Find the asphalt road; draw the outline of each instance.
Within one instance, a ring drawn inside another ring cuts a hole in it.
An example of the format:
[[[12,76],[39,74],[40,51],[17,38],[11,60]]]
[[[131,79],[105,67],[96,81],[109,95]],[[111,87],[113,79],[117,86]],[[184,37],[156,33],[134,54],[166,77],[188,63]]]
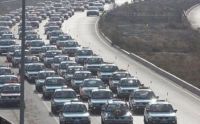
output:
[[[116,63],[120,68],[127,69],[133,75],[139,78],[146,86],[150,86],[161,99],[167,99],[178,111],[177,115],[178,119],[178,124],[199,124],[200,120],[200,98],[185,90],[175,84],[171,81],[163,77],[149,69],[120,52],[108,44],[99,34],[97,28],[98,17],[86,17],[86,13],[79,12],[75,14],[75,16],[64,22],[62,30],[72,35],[82,46],[88,46],[92,48],[97,54],[103,57],[105,61],[112,62]],[[25,100],[26,104],[25,117],[25,124],[58,124],[58,117],[53,116],[49,113],[50,111],[50,102],[43,100],[41,95],[34,92],[34,86],[26,82],[25,85]],[[0,108],[0,115],[17,124],[19,121],[19,109],[15,108],[6,109]],[[143,116],[138,115],[134,115],[134,124],[143,124]],[[43,25],[47,22],[47,20],[42,22],[38,31],[42,38],[47,42],[44,35]],[[92,124],[100,124],[100,116],[91,116]],[[0,57],[0,63],[5,63],[5,57]],[[12,69],[16,74],[18,71],[17,69]],[[16,35],[16,26],[13,30]],[[109,8],[110,6],[105,7]]]

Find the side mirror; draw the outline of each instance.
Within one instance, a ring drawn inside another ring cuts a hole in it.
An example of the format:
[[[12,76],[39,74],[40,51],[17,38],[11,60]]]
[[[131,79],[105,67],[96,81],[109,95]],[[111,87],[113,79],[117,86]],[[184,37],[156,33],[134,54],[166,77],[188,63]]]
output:
[[[159,96],[156,96],[157,99],[159,99]]]

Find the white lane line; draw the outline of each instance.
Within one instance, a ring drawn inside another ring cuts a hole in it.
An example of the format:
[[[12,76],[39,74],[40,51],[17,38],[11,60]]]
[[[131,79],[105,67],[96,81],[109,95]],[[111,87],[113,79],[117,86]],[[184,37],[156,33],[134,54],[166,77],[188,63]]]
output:
[[[200,102],[200,98],[187,90],[184,89],[178,85],[178,86],[170,80],[164,77],[164,78],[171,82],[170,84],[175,87],[181,91],[182,91],[188,95],[192,97],[198,101]],[[95,23],[95,32],[98,38],[102,41],[103,41],[103,42],[106,46],[110,47],[100,35],[98,32],[98,28],[97,30],[98,26],[98,24],[99,18],[98,18]],[[158,75],[162,77],[164,76],[162,76],[158,74]]]

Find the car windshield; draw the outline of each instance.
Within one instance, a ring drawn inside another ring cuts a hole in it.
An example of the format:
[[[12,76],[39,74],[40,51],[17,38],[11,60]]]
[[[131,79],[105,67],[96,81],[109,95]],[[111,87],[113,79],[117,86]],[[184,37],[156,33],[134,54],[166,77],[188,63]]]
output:
[[[18,83],[18,78],[17,77],[9,76],[4,76],[6,77],[2,76],[4,77],[0,77],[0,84],[13,83]]]
[[[39,62],[39,59],[37,57],[33,56],[27,57],[29,56],[25,57],[25,63],[28,63]]]
[[[46,77],[50,77],[55,76],[55,72],[42,72],[38,74],[38,78],[41,79],[46,79]]]
[[[58,57],[54,58],[54,63],[60,63],[60,62],[69,60],[68,56],[64,56],[62,57]]]
[[[87,61],[88,64],[101,64],[103,62],[102,58],[89,58]]]
[[[57,91],[59,92],[55,92],[54,97],[54,98],[61,99],[65,99],[70,98],[68,99],[72,98],[76,98],[76,94],[75,91]]]
[[[67,104],[69,105],[65,105],[64,110],[63,112],[66,113],[83,113],[87,112],[87,109],[85,105],[83,104]]]
[[[0,45],[3,46],[14,45],[16,43],[13,41],[0,41]]]
[[[63,79],[58,79],[54,78],[56,79],[47,79],[46,81],[46,85],[49,86],[63,86],[65,82],[65,80]]]
[[[79,50],[77,54],[79,56],[89,56],[93,55],[93,54],[92,50]]]
[[[137,99],[135,100],[140,99],[150,99],[155,98],[155,94],[151,91],[138,91],[134,92],[134,99]]]
[[[150,106],[149,109],[150,112],[173,112],[173,108],[172,105],[168,104],[154,104]]]
[[[36,47],[40,47],[44,45],[44,42],[38,41],[33,41],[29,43],[31,45],[29,46]]]
[[[43,52],[45,52],[49,50],[56,50],[57,49],[56,46],[46,46],[42,48],[43,50]]]
[[[88,73],[75,73],[74,76],[75,79],[78,80],[83,80],[87,78],[90,78],[88,77],[92,74]]]
[[[11,69],[0,69],[0,75],[12,74],[11,73]]]
[[[109,99],[113,98],[113,96],[112,92],[108,91],[95,91],[97,92],[92,92],[91,98],[94,99]]]
[[[121,80],[119,79],[124,78],[128,76],[128,73],[115,73],[117,74],[113,74],[112,78],[113,76],[113,80]]]
[[[61,52],[47,52],[45,56],[48,57],[53,57],[57,55],[61,54]]]
[[[112,112],[116,110],[116,109],[121,110],[129,111],[128,110],[128,106],[126,104],[122,104],[118,103],[119,104],[110,104],[106,106],[106,110],[104,111],[108,112]]]
[[[88,81],[84,81],[83,87],[98,87],[103,86],[103,82],[99,80],[86,80]]]
[[[113,72],[117,70],[119,68],[116,66],[102,66],[100,69],[101,72]]]
[[[100,10],[96,7],[89,7],[88,10]]]
[[[1,90],[2,93],[20,93],[20,85],[10,85],[6,86],[3,86]]]
[[[69,41],[65,42],[59,42],[58,45],[64,47],[76,47],[77,46],[77,42],[72,42]]]
[[[124,79],[126,80],[121,80],[119,86],[124,87],[136,87],[140,86],[140,81],[135,79]]]
[[[75,67],[71,68],[68,68],[67,73],[72,74],[76,71],[82,70],[84,68],[82,67]]]
[[[33,64],[28,66],[27,66],[26,70],[29,71],[39,71],[45,68],[44,67],[43,65],[39,65]]]

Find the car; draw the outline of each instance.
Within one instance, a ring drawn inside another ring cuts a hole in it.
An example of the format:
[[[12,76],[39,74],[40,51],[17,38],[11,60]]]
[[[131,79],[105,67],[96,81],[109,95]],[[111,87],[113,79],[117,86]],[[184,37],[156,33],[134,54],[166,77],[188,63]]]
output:
[[[85,65],[86,69],[92,73],[93,75],[97,75],[97,73],[99,70],[101,66],[102,63],[103,65],[103,58],[98,56],[92,56],[90,57],[86,60],[86,61]]]
[[[55,30],[60,30],[60,28],[56,23],[55,26],[53,22],[52,24],[54,26],[47,26],[45,29],[45,34],[47,34],[47,33],[52,31]],[[50,22],[50,24],[51,24],[51,23]]]
[[[50,50],[46,52],[43,57],[44,63],[46,67],[50,68],[52,63],[53,63],[53,60],[55,56],[63,54],[62,53],[62,51],[60,50]]]
[[[77,65],[77,63],[71,60],[67,61],[64,61],[60,62],[59,67],[58,65],[57,73],[62,76],[63,76],[64,73],[66,73],[69,66],[73,66]]]
[[[101,3],[96,2],[92,4],[94,5],[92,6],[96,6],[99,10],[100,11],[104,11],[104,5]]]
[[[133,116],[128,107],[128,106],[125,101],[117,100],[113,100],[107,103],[103,106],[102,105],[101,114],[101,123],[104,124],[133,124]]]
[[[59,35],[63,34],[63,32],[61,30],[53,30],[53,31],[47,33],[47,39],[51,39],[52,37],[55,37],[58,38]],[[52,43],[50,42],[50,44],[52,44],[53,45],[54,43]],[[56,43],[56,42],[55,42]]]
[[[58,68],[60,63],[63,61],[69,61],[70,60],[68,56],[66,55],[57,55],[59,56],[54,56],[53,61],[52,65],[51,63],[51,68],[56,71],[57,71]]]
[[[112,76],[113,72],[117,71],[118,70],[119,70],[117,66],[114,64],[108,63],[106,64],[101,64],[100,68],[98,74],[97,72],[98,77],[100,77],[102,81],[105,81],[103,82],[108,83],[111,76]]]
[[[129,95],[133,92],[138,89],[143,85],[141,83],[137,78],[133,77],[126,77],[128,78],[123,78],[120,80],[118,85],[117,86],[117,94],[118,98],[125,98],[125,99],[129,98]]]
[[[16,45],[15,40],[10,39],[12,40],[8,39],[6,40],[0,40],[0,54],[4,54],[8,52],[9,52],[10,48],[11,50],[12,45],[15,45],[15,43]]]
[[[86,61],[89,57],[94,55],[92,50],[90,48],[86,47],[82,48],[81,49],[77,51],[75,58],[75,62],[77,62],[79,64],[84,65]]]
[[[79,92],[79,89],[80,87],[83,83],[84,79],[86,79],[90,77],[91,77],[91,72],[90,71],[86,71],[82,70],[83,71],[75,71],[75,72],[71,81],[71,85],[74,90],[78,92]]]
[[[42,49],[42,51],[39,56],[40,60],[43,61],[44,56],[47,51],[52,50],[57,50],[57,49],[56,45],[50,45],[46,44],[48,45],[43,45],[41,49]]]
[[[21,50],[15,50],[11,59],[12,63],[12,67],[18,67],[20,65],[21,57]],[[29,55],[30,54],[29,50],[25,50],[25,55]]]
[[[43,89],[42,89],[46,78],[48,77],[52,77],[56,76],[56,75],[55,71],[51,70],[43,70],[38,72],[38,77],[35,81],[35,90],[39,92],[42,92]]]
[[[173,106],[171,104],[164,100],[157,100],[156,102],[150,103],[147,105],[144,111],[144,124],[164,124],[162,123],[167,124],[165,123],[172,124],[177,124],[177,119],[176,114],[177,110],[173,108]]]
[[[73,66],[68,66],[67,70],[65,71],[67,72],[63,72],[63,76],[67,82],[68,85],[71,85],[71,79],[72,79],[75,72],[81,70],[83,70],[83,66],[77,65],[71,65]]]
[[[118,86],[121,79],[124,78],[131,77],[130,73],[124,70],[117,70],[119,71],[115,71],[112,75],[109,81],[109,87],[112,91],[116,93],[117,91],[117,86]]]
[[[76,101],[72,101],[70,102],[66,102],[63,107],[63,108],[60,113],[59,116],[59,124],[67,124],[65,123],[74,124],[91,124],[90,114],[89,113],[85,104],[86,103]]]
[[[101,112],[102,106],[106,104],[107,102],[112,101],[114,97],[113,93],[110,89],[100,88],[98,89],[92,90],[91,96],[90,97],[88,101],[88,107],[91,113],[97,113]]]
[[[90,77],[92,78],[88,78],[84,80],[82,85],[81,85],[79,90],[80,92],[80,98],[83,100],[88,100],[91,96],[92,91],[99,88],[100,87],[106,87],[104,83],[104,82],[101,81],[101,79],[97,78]]]
[[[27,63],[29,64],[25,64],[25,77],[27,80],[28,81],[31,83],[35,83],[35,81],[38,77],[38,72],[44,69],[45,69],[45,67],[43,63]]]
[[[78,101],[78,96],[74,90],[70,88],[63,88],[55,90],[53,97],[52,95],[51,104],[51,112],[54,114],[59,114],[59,113],[63,107],[65,102],[70,102],[71,100]]]
[[[29,50],[31,55],[39,56],[42,51],[42,47],[30,47]]]
[[[75,57],[76,52],[81,49],[80,48],[79,46],[77,47],[66,47],[62,48],[62,53],[65,54],[66,54],[70,57]]]
[[[50,98],[51,99],[56,89],[60,89],[65,86],[66,86],[66,82],[64,78],[59,76],[55,76],[53,77],[47,77],[45,80],[43,87],[43,98],[46,99]]]
[[[0,92],[0,97],[1,95],[0,100],[0,104],[3,105],[7,105],[5,106],[10,105],[19,106],[20,104],[20,94],[21,96],[20,84],[18,83],[7,83],[9,84],[5,84],[1,87]]]
[[[4,84],[15,83],[19,83],[19,80],[17,76],[15,75],[0,75],[0,90],[1,88]]]
[[[99,8],[95,6],[89,6],[86,14],[88,16],[92,16],[90,15],[94,16],[93,15],[99,16],[100,12],[99,14]]]
[[[65,40],[63,41],[57,41],[57,43],[56,44],[58,49],[61,49],[65,47],[79,47],[78,42],[77,42],[73,40]]]
[[[131,93],[129,97],[129,105],[130,109],[133,113],[137,113],[141,112],[143,113],[146,106],[150,103],[155,102],[158,98],[152,90],[148,88],[142,88],[138,89]]]
[[[11,45],[10,50],[9,48],[9,52],[7,52],[6,56],[7,62],[12,62],[12,60],[15,50],[20,50],[21,49],[21,45]]]
[[[25,44],[26,48],[33,47],[40,48],[44,45],[45,45],[44,41],[40,40],[29,40],[25,42]]]

